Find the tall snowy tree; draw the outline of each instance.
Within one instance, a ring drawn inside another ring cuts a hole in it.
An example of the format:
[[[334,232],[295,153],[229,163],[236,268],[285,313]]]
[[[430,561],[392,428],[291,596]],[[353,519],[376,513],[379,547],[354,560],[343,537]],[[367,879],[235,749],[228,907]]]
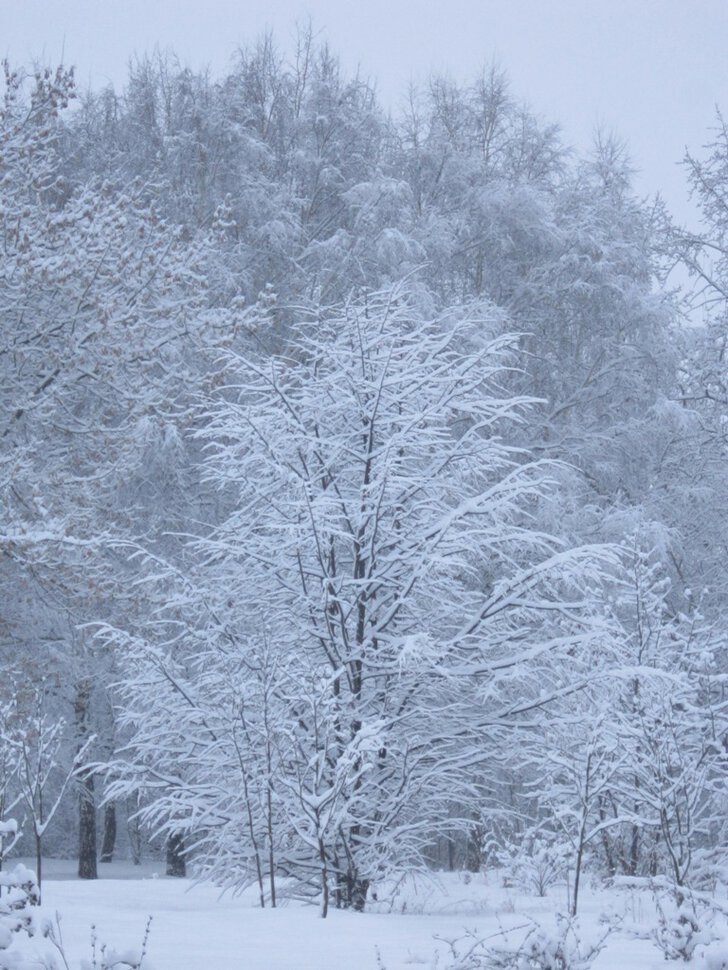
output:
[[[204,753],[225,743],[200,712],[212,708],[211,699],[200,701],[206,680],[190,679],[190,669],[218,670],[238,654],[242,683],[248,643],[266,634],[282,671],[275,686],[279,775],[272,780],[275,803],[292,824],[296,842],[280,858],[281,869],[306,880],[323,869],[337,904],[363,909],[370,883],[393,865],[416,862],[431,831],[450,818],[452,805],[474,798],[468,767],[484,762],[499,731],[588,681],[589,648],[606,633],[596,594],[608,555],[598,548],[562,549],[557,539],[534,530],[529,520],[550,491],[545,467],[507,444],[508,428],[524,418],[529,401],[509,396],[501,384],[512,356],[511,341],[484,339],[493,314],[486,304],[475,317],[456,310],[431,320],[401,291],[371,294],[338,310],[300,319],[284,354],[268,360],[229,354],[203,414],[202,438],[207,444],[206,479],[219,489],[227,514],[210,532],[189,541],[189,561],[176,593],[173,571],[148,561],[150,591],[160,586],[155,642],[144,629],[128,640],[112,632],[133,659],[127,681],[133,737],[129,784],[149,786],[151,818],[162,811],[193,832],[207,799],[214,798]],[[159,748],[181,771],[154,766]],[[178,726],[198,721],[192,736]]]
[[[4,259],[0,285],[3,325],[0,334],[0,493],[2,504],[3,582],[13,592],[3,603],[2,647],[11,662],[24,651],[43,666],[64,667],[66,698],[86,727],[107,669],[76,626],[120,610],[134,610],[133,601],[118,584],[123,566],[102,538],[106,529],[156,532],[161,506],[172,516],[171,467],[160,468],[166,440],[174,438],[179,392],[190,384],[189,373],[207,360],[201,332],[217,333],[213,317],[205,317],[204,241],[193,242],[162,221],[137,184],[125,188],[105,181],[74,185],[64,172],[62,111],[75,93],[72,72],[40,72],[31,80],[7,69],[0,123],[0,197]],[[95,808],[80,817],[95,825]],[[94,667],[98,673],[96,689],[88,683]],[[147,460],[154,446],[157,465]]]

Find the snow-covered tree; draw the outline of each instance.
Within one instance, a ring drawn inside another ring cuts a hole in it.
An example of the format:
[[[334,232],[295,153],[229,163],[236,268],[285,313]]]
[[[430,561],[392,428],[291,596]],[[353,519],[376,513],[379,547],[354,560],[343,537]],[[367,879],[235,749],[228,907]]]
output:
[[[604,605],[613,620],[608,649],[595,652],[592,685],[564,703],[552,704],[544,721],[522,737],[519,751],[500,752],[521,789],[515,812],[529,821],[514,839],[505,828],[506,859],[524,868],[523,856],[531,854],[534,868],[543,849],[552,863],[566,850],[561,867],[570,877],[570,908],[576,914],[582,875],[587,863],[609,875],[662,877],[678,888],[703,884],[715,873],[716,851],[723,837],[723,800],[719,794],[725,769],[726,706],[724,696],[724,642],[720,626],[708,624],[696,604],[687,603],[685,611],[673,611],[670,581],[657,551],[634,542],[624,547],[623,565]]]
[[[38,895],[42,884],[43,837],[82,761],[89,743],[84,744],[70,762],[63,755],[65,725],[63,720],[48,714],[45,684],[25,686],[17,684],[12,709],[3,720],[0,746],[8,751],[17,764],[15,780],[20,803],[33,832]]]
[[[716,799],[726,768],[725,738],[728,733],[728,708],[724,696],[725,672],[725,641],[720,626],[705,620],[699,604],[688,601],[682,610],[674,611],[669,604],[670,583],[658,558],[636,548],[630,570],[630,583],[621,603],[632,612],[630,646],[634,667],[633,676],[626,679],[617,710],[626,770],[620,787],[623,803],[633,815],[632,852],[637,855],[636,833],[646,844],[650,870],[668,876],[678,888],[709,879],[716,843],[721,839],[723,808],[721,798]]]
[[[190,371],[206,366],[205,335],[218,332],[211,314],[201,321],[208,302],[204,275],[205,239],[184,239],[180,230],[164,223],[139,184],[125,186],[95,179],[85,183],[71,181],[64,163],[62,110],[75,92],[71,72],[41,72],[29,81],[7,69],[0,125],[0,197],[4,259],[0,290],[3,324],[0,342],[2,417],[0,424],[0,491],[2,498],[3,582],[11,590],[2,628],[3,649],[14,657],[22,648],[43,667],[64,668],[68,700],[80,724],[92,715],[110,664],[97,656],[77,630],[78,624],[136,607],[118,583],[124,566],[111,555],[102,533],[155,532],[159,517],[178,515],[183,490],[173,487],[172,453],[181,392],[193,384]],[[95,823],[95,806],[82,800],[81,822],[89,834]]]
[[[6,665],[22,648],[42,670],[64,668],[63,700],[74,711],[79,747],[92,730],[102,736],[95,757],[110,764],[106,794],[129,799],[168,845],[225,885],[256,882],[262,903],[275,903],[282,875],[334,905],[362,907],[371,881],[389,867],[423,860],[437,837],[460,843],[519,813],[541,828],[548,811],[582,858],[588,846],[610,872],[665,867],[673,843],[677,878],[688,879],[682,826],[688,789],[695,791],[688,852],[717,844],[721,722],[724,450],[724,220],[725,130],[721,123],[709,160],[688,165],[707,220],[703,236],[679,236],[679,249],[711,294],[711,326],[682,338],[672,329],[670,301],[655,291],[655,239],[665,215],[634,197],[626,155],[613,140],[600,138],[589,159],[572,161],[557,131],[513,98],[504,74],[493,68],[465,86],[434,77],[401,119],[384,118],[370,84],[350,77],[310,30],[301,31],[289,62],[269,36],[242,50],[219,83],[163,54],[135,61],[125,92],[88,95],[70,119],[63,110],[75,94],[71,72],[6,73],[0,124],[0,316],[0,579],[7,592],[0,616],[0,660]],[[625,538],[642,522],[673,585],[609,579],[618,606],[599,599],[607,552],[573,545]],[[81,828],[91,861],[98,776],[84,769]],[[11,758],[3,790],[13,799],[16,774]],[[110,704],[106,689],[121,676],[123,688]],[[115,753],[116,740],[129,741],[125,765]],[[92,641],[89,622],[105,632],[105,646]]]
[[[213,825],[198,775],[184,777],[190,754],[198,771],[206,749],[217,752],[225,742],[199,712],[214,707],[214,696],[199,704],[205,678],[183,681],[178,672],[219,670],[265,631],[281,670],[274,690],[280,714],[273,791],[293,841],[279,864],[301,880],[326,869],[337,905],[363,908],[370,882],[394,864],[415,861],[438,824],[451,825],[451,806],[474,798],[469,766],[483,764],[502,729],[534,716],[554,697],[581,688],[589,677],[588,649],[606,633],[595,596],[608,554],[600,548],[564,549],[557,540],[532,528],[532,518],[548,495],[547,468],[506,443],[510,425],[523,420],[530,401],[510,396],[502,385],[512,358],[512,341],[484,339],[493,315],[487,304],[475,316],[458,309],[431,319],[402,290],[368,295],[337,310],[300,318],[284,352],[270,360],[228,353],[202,412],[201,436],[208,449],[204,477],[218,489],[226,514],[212,530],[190,539],[184,571],[147,563],[149,596],[158,584],[157,622],[127,641],[134,664],[127,677],[133,735],[129,783],[163,791],[146,813],[151,818],[175,808],[175,823],[194,831],[199,817],[209,838],[226,838],[223,820]],[[184,711],[199,722],[192,739],[180,727]]]

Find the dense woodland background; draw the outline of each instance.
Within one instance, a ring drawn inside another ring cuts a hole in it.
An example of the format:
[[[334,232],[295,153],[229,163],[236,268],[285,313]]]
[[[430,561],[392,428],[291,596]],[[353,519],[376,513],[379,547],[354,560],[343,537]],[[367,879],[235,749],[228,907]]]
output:
[[[602,133],[586,155],[564,146],[557,128],[512,98],[505,74],[488,68],[465,87],[435,76],[392,117],[366,82],[343,76],[335,55],[304,30],[294,51],[279,51],[270,36],[244,49],[222,79],[191,72],[167,54],[134,60],[124,92],[76,90],[72,71],[6,69],[0,120],[0,551],[0,819],[25,819],[19,850],[80,855],[81,875],[94,877],[99,853],[141,853],[166,845],[172,869],[188,863],[226,886],[258,885],[262,904],[274,904],[280,888],[361,910],[374,881],[402,868],[500,866],[535,880],[568,870],[576,912],[581,873],[665,876],[679,887],[710,885],[726,862],[728,493],[727,437],[728,133],[721,118],[683,167],[703,219],[699,236],[677,227],[659,200],[635,197],[627,150]],[[668,283],[681,263],[693,284],[681,294]],[[18,834],[8,821],[1,830],[7,852]]]

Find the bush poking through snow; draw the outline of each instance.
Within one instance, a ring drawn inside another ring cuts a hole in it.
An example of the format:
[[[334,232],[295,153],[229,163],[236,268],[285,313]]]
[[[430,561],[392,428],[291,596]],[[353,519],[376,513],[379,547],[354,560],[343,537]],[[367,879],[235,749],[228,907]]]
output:
[[[35,874],[23,865],[17,865],[14,869],[0,873],[0,970],[71,970],[65,951],[60,926],[60,918],[57,914],[55,923],[46,920],[40,925],[35,913],[40,896]],[[91,937],[91,960],[81,960],[80,970],[152,970],[145,959],[151,924],[151,916],[146,924],[141,946],[138,950],[118,952],[104,944],[98,945],[94,926]],[[32,937],[40,930],[54,947],[60,962],[51,953],[40,956],[29,955],[17,951],[12,946],[19,932],[23,932]]]
[[[18,865],[6,872],[0,872],[0,970],[25,970],[25,966],[20,956],[16,953],[9,952],[18,932],[24,932],[31,936],[36,932],[37,926],[33,907],[38,904],[39,892],[34,873],[22,865]]]
[[[570,917],[558,916],[556,927],[547,927],[534,923],[521,943],[516,946],[510,945],[509,934],[524,928],[501,932],[498,936],[504,941],[502,945],[493,945],[488,940],[471,936],[450,942],[450,961],[442,970],[588,970],[604,947],[612,928],[607,928],[594,943],[586,943],[581,936],[578,921]]]
[[[706,906],[681,889],[672,891],[669,895],[667,903],[655,893],[655,903],[657,911],[657,927],[652,931],[651,936],[655,944],[662,952],[666,960],[691,961],[698,946],[711,944],[715,939],[711,925],[715,914]]]
[[[526,893],[545,897],[550,887],[564,878],[567,869],[569,852],[568,847],[558,844],[556,838],[550,834],[533,832],[517,842],[509,845],[499,854],[499,861],[504,866],[506,880]]]
[[[95,926],[91,926],[91,960],[83,959],[80,964],[80,970],[152,970],[146,958],[147,949],[152,919],[151,915],[147,920],[140,948],[135,950],[118,951],[104,943],[98,944]],[[60,918],[57,914],[55,924],[49,922],[43,931],[57,951],[65,970],[70,970],[64,947],[60,925]],[[58,970],[54,960],[46,965],[46,970]]]

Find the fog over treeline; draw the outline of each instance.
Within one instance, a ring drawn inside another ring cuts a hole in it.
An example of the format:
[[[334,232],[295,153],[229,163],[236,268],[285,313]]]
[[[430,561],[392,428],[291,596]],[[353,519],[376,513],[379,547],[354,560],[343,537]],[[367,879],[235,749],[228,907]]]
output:
[[[569,869],[574,913],[582,877],[661,876],[681,887],[705,887],[726,862],[728,461],[727,456],[728,134],[719,114],[706,152],[684,159],[684,175],[702,215],[702,235],[682,231],[659,200],[634,193],[628,147],[601,133],[587,153],[564,144],[557,124],[538,117],[512,95],[506,72],[487,66],[465,85],[437,75],[385,113],[370,83],[343,73],[335,53],[304,29],[289,50],[267,35],[243,48],[222,77],[190,71],[169,53],[135,58],[123,90],[78,91],[70,68],[6,66],[0,120],[0,582],[0,818],[26,818],[17,851],[78,855],[81,875],[94,878],[97,857],[167,850],[171,869],[188,867],[227,886],[256,885],[264,906],[293,891],[332,907],[364,909],[374,882],[402,869],[528,864],[544,849]],[[669,283],[677,266],[691,287],[680,293]]]

